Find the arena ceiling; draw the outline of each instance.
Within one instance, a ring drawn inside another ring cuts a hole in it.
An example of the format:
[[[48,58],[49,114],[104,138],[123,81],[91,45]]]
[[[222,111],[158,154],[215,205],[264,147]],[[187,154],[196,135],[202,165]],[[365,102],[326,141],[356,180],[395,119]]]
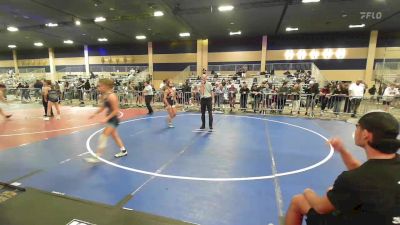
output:
[[[75,45],[90,44],[99,44],[98,38],[106,37],[109,43],[121,43],[153,41],[163,41],[183,39],[178,33],[189,32],[191,36],[185,39],[214,38],[228,38],[230,32],[241,31],[241,36],[275,35],[282,35],[293,33],[347,32],[372,30],[389,31],[400,31],[400,0],[321,0],[315,3],[303,3],[304,0],[11,0],[0,0],[0,50],[5,50],[9,44],[14,44],[21,48],[33,48],[33,42],[41,42],[48,47],[57,47],[66,46],[63,40],[73,40]],[[221,11],[217,8],[223,5],[230,5],[234,7],[232,11]],[[94,22],[95,17],[103,17],[107,20],[103,22]],[[361,28],[350,29],[348,25],[362,25],[366,25]],[[19,31],[11,32],[6,29],[11,26],[17,27]],[[154,16],[154,11],[162,11],[164,15],[159,17]],[[146,35],[146,40],[135,40],[138,35]],[[47,23],[57,23],[58,27],[47,27]],[[298,31],[286,31],[287,27],[298,28]],[[78,27],[74,22],[78,20],[82,23]]]

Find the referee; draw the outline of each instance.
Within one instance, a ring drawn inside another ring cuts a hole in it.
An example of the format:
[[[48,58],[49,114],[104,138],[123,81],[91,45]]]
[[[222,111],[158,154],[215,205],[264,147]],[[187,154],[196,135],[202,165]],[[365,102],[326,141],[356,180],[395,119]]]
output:
[[[207,82],[207,75],[203,75],[202,78],[200,89],[201,101],[201,114],[202,125],[199,129],[205,129],[205,113],[206,109],[208,111],[209,119],[209,129],[212,130],[213,128],[213,121],[212,108],[214,96],[214,94],[212,90],[212,86],[210,82]]]
[[[149,82],[150,81],[145,81],[144,86],[145,84],[145,87],[143,91],[144,93],[145,99],[145,103],[148,110],[148,115],[149,115],[153,114],[153,110],[151,106],[151,102],[153,97],[153,89]]]

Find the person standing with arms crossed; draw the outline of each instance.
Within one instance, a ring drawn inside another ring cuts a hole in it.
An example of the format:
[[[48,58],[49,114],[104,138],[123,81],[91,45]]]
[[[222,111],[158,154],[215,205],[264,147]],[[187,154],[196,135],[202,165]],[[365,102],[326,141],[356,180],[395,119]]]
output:
[[[153,110],[150,103],[151,103],[153,96],[153,89],[151,85],[150,86],[149,81],[147,81],[144,83],[145,87],[144,90],[143,90],[145,98],[145,103],[148,110],[148,115],[149,115],[153,114]]]
[[[214,94],[212,91],[212,86],[210,82],[207,82],[207,75],[203,75],[199,92],[200,92],[201,100],[201,116],[202,124],[200,128],[201,129],[205,129],[205,113],[206,109],[208,111],[209,119],[209,129],[212,130],[213,128],[213,121],[212,108],[214,96]]]

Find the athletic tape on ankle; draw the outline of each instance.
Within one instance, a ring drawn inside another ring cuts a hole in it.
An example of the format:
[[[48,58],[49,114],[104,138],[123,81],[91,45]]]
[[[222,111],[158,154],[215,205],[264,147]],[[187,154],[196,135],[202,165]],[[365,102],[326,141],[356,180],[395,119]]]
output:
[[[101,134],[98,140],[98,148],[102,149],[106,148],[107,144],[108,138],[106,135],[102,134]]]

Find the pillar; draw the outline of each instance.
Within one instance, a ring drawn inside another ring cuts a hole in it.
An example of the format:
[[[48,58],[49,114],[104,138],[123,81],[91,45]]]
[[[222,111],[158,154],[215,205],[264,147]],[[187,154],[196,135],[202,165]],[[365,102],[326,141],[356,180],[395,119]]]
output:
[[[374,30],[370,32],[370,39],[369,43],[367,61],[365,75],[363,80],[367,83],[368,86],[372,86],[373,80],[373,70],[375,58],[376,48],[377,45],[378,31]]]

